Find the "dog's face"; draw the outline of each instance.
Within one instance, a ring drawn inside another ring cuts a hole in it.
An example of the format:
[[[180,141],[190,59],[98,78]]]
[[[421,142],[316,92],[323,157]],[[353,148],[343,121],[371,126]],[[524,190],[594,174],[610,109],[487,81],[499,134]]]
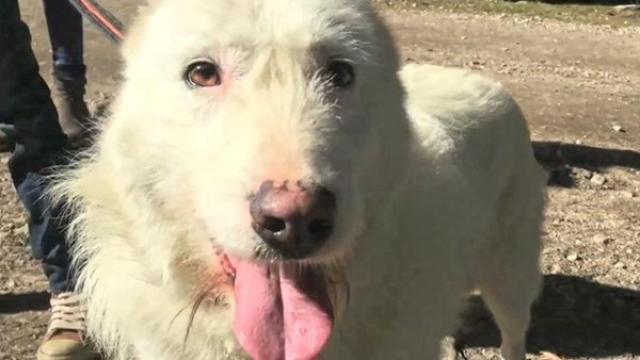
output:
[[[159,212],[190,234],[191,245],[171,244],[165,253],[180,246],[189,257],[209,260],[230,278],[229,296],[235,304],[235,334],[245,349],[256,359],[312,358],[324,344],[335,315],[335,302],[321,273],[327,268],[342,264],[361,244],[361,235],[387,198],[396,177],[402,171],[409,140],[395,49],[387,32],[365,1],[341,0],[179,0],[162,0],[125,45],[127,77],[111,132],[128,153],[129,171],[139,172],[145,194],[157,205]],[[307,335],[314,339],[294,340]]]

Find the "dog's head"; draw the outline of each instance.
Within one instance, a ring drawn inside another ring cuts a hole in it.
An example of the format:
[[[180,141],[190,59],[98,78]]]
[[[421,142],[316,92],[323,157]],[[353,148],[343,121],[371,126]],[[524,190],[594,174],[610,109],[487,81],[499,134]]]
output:
[[[235,334],[242,346],[256,359],[313,358],[321,349],[329,335],[338,306],[328,277],[367,242],[361,236],[383,207],[403,167],[410,139],[404,110],[397,55],[389,35],[366,1],[342,0],[161,0],[133,32],[125,48],[126,80],[107,134],[126,155],[123,171],[136,172],[140,183],[130,185],[141,189],[159,215],[184,230],[190,244],[171,244],[170,253],[210,262],[210,269],[226,274],[230,301],[235,304]]]

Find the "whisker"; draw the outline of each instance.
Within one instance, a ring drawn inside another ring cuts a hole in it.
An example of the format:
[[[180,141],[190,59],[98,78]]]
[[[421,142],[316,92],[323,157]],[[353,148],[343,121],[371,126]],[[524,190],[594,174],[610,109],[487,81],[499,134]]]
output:
[[[187,308],[187,306],[185,306],[176,313],[170,322],[168,328],[170,329],[173,325],[176,320]]]
[[[211,292],[215,287],[215,285],[211,284],[211,285],[201,291],[196,295],[195,300],[191,308],[191,312],[190,312],[185,334],[183,341],[183,349],[185,348],[194,323],[195,317],[202,304]]]

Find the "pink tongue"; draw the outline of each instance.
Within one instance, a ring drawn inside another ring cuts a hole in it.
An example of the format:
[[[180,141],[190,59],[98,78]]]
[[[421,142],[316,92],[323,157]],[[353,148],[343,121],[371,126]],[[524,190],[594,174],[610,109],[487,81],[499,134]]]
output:
[[[243,261],[231,260],[235,271],[235,309],[234,330],[237,338],[243,348],[255,360],[311,360],[316,358],[329,339],[333,324],[331,307],[323,280],[310,270],[300,270],[286,269],[281,265],[266,265]]]

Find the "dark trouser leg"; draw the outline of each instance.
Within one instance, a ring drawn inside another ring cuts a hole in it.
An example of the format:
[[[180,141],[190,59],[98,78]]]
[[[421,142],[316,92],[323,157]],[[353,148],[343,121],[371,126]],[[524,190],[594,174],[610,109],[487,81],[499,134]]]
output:
[[[53,61],[54,71],[59,72],[68,77],[74,77],[79,74],[84,75],[83,46],[83,29],[82,18],[79,12],[66,0],[44,0],[45,15],[47,22],[50,41],[53,54]]]
[[[45,15],[47,22],[50,41],[53,54],[53,71],[56,93],[56,104],[59,112],[60,122],[64,131],[73,141],[82,140],[85,130],[90,127],[90,113],[84,100],[86,81],[86,69],[83,59],[83,26],[81,14],[66,0],[44,0]]]
[[[49,89],[44,81],[39,75],[37,62],[31,48],[31,39],[27,26],[21,21],[17,0],[0,0],[0,80],[0,110],[15,127],[18,134],[16,149],[8,164],[13,181],[20,198],[30,215],[30,242],[34,256],[42,260],[44,270],[49,280],[51,289],[54,293],[72,290],[74,285],[67,248],[62,230],[62,226],[57,209],[52,209],[43,198],[44,186],[44,176],[51,165],[62,164],[66,138],[59,125],[56,111],[50,97]]]

